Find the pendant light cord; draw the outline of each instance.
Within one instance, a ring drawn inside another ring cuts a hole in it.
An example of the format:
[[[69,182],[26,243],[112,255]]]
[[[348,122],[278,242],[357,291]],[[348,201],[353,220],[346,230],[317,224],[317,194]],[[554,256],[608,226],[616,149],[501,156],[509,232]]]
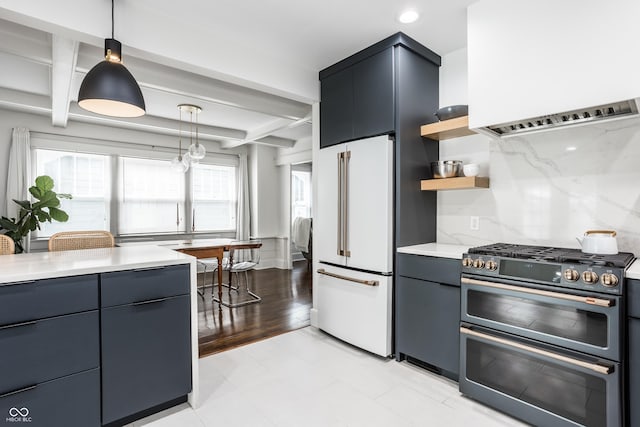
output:
[[[112,0],[112,39],[114,39],[114,0]]]
[[[179,128],[179,144],[178,159],[181,160],[181,145],[182,127],[182,109],[180,109],[180,113]]]

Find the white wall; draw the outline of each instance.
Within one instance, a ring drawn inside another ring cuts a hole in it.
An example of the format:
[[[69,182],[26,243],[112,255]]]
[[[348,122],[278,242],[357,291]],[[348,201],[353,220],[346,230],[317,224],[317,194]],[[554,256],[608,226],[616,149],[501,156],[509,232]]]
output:
[[[586,126],[494,141],[481,134],[439,142],[441,159],[457,159],[481,164],[481,176],[490,176],[490,189],[475,190],[440,191],[438,195],[437,240],[443,243],[454,243],[475,246],[489,243],[500,242],[579,247],[575,238],[589,229],[612,229],[618,232],[619,250],[640,253],[640,175],[636,160],[640,158],[640,123],[636,120],[622,120],[614,124]],[[443,57],[440,92],[443,103],[466,104],[467,100],[459,82],[467,69],[460,50]],[[470,216],[480,217],[480,228],[476,231],[470,230]]]
[[[262,239],[263,245],[261,252],[261,268],[271,267],[284,268],[289,268],[288,231],[282,227],[283,222],[282,217],[287,215],[283,207],[283,200],[287,198],[288,188],[284,188],[282,184],[282,168],[276,164],[278,148],[254,144],[249,149],[249,162],[251,189],[251,237]]]

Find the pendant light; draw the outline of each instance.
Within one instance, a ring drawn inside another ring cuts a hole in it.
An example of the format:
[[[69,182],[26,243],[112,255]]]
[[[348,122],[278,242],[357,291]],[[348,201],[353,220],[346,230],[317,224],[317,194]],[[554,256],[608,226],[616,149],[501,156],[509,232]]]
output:
[[[114,0],[112,0],[112,27],[111,38],[105,39],[105,60],[99,63],[90,70],[85,77],[79,90],[78,105],[84,109],[99,114],[116,117],[138,117],[145,114],[145,102],[140,88],[134,78],[122,63],[122,47],[120,42],[114,39]]]
[[[188,153],[185,153],[185,156],[182,156],[182,113],[186,108],[188,104],[179,104],[178,108],[180,112],[179,129],[179,146],[178,155],[172,159],[171,163],[171,167],[175,172],[180,173],[185,173],[189,168],[191,162],[188,157]]]
[[[206,154],[206,150],[204,146],[199,143],[198,130],[198,114],[203,110],[197,106],[192,106],[190,111],[191,115],[191,122],[193,125],[193,115],[195,112],[195,118],[196,138],[195,143],[192,142],[189,147],[188,152],[191,160],[195,163],[204,158]]]

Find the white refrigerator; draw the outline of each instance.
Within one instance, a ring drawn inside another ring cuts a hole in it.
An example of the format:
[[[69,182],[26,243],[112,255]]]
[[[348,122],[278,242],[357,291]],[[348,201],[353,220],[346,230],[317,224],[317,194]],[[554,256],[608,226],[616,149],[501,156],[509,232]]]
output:
[[[314,239],[317,243],[318,268],[315,274],[315,283],[317,320],[319,328],[336,337],[363,349],[382,356],[390,356],[392,348],[393,235],[393,141],[386,135],[336,145],[319,150],[318,165],[313,167],[318,175],[317,206],[314,222]]]

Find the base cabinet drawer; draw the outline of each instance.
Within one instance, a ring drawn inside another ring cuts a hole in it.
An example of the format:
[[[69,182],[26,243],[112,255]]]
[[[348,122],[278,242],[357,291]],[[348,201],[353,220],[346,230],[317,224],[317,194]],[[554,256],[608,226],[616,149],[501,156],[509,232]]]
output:
[[[82,276],[66,277],[31,281],[18,283],[0,284],[0,326],[44,318],[98,309],[98,275],[84,275]]]
[[[91,370],[42,383],[11,393],[0,395],[0,419],[5,421],[5,425],[39,427],[87,427],[100,426],[100,396],[99,392],[100,380],[100,373],[98,368]]]
[[[156,267],[143,269],[112,272],[101,274],[101,307],[108,307],[139,302],[154,299],[163,298],[186,294],[190,293],[190,265],[183,265]]]
[[[186,395],[191,391],[191,370],[190,295],[185,295],[107,308],[102,309],[101,335],[102,345],[102,424],[110,423]]]
[[[31,385],[44,382],[75,373],[99,367],[99,311],[95,310],[88,312],[63,316],[0,327],[0,394]]]

